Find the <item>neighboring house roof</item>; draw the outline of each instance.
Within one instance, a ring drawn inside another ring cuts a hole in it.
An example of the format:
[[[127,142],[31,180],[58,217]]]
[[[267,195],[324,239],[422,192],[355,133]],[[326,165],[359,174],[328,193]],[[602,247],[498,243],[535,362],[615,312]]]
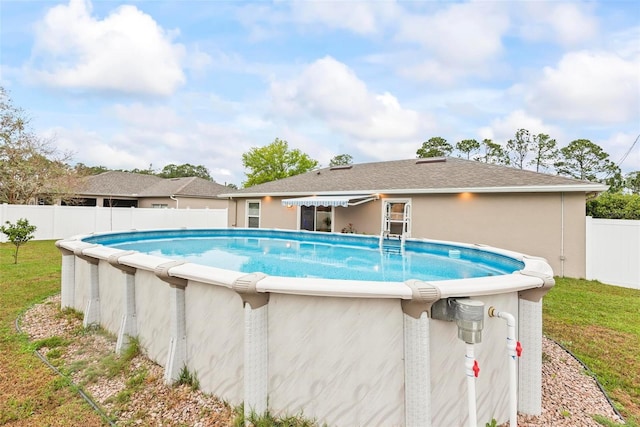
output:
[[[185,197],[197,197],[206,198],[215,197],[222,192],[228,190],[227,187],[198,177],[176,178],[164,179],[156,176],[117,171],[109,171],[96,175],[85,177],[81,190],[77,192],[79,196],[110,196],[142,198],[147,197],[166,197],[178,195]]]
[[[186,197],[213,197],[225,191],[228,191],[228,187],[220,184],[197,177],[187,177],[183,178],[175,178],[163,179],[140,193],[140,197],[166,197],[172,195]]]
[[[224,197],[291,196],[304,195],[373,194],[377,193],[392,194],[458,193],[463,192],[597,192],[606,190],[607,186],[601,184],[481,162],[456,158],[439,158],[414,159],[360,164],[325,168],[220,195]]]

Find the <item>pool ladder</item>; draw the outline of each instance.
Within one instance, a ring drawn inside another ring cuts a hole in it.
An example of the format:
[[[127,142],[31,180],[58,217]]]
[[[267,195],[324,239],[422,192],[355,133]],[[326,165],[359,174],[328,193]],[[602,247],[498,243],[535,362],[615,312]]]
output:
[[[405,246],[405,238],[404,234],[400,235],[392,235],[387,231],[383,231],[380,236],[379,243],[379,249],[383,252],[393,254],[404,254]]]

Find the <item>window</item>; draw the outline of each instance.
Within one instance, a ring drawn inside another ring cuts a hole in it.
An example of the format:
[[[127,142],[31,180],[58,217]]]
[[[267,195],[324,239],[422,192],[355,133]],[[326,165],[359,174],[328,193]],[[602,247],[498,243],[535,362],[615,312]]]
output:
[[[332,208],[323,206],[301,206],[300,215],[300,230],[331,232],[332,229]]]
[[[247,213],[246,223],[246,227],[251,228],[260,228],[260,201],[247,201],[246,209]]]
[[[164,209],[168,208],[168,204],[163,204],[157,203],[159,204],[152,204],[151,207],[154,208]]]

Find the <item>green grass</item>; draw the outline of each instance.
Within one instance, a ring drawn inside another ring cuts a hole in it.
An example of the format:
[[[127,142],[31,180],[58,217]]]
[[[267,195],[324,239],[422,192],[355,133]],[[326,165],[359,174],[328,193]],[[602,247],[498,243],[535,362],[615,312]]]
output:
[[[59,252],[52,241],[31,241],[21,247],[18,264],[13,263],[14,246],[9,243],[0,244],[0,363],[2,375],[0,375],[0,425],[9,424],[13,426],[34,426],[38,425],[91,427],[105,425],[100,417],[73,390],[66,381],[55,374],[40,361],[33,353],[34,345],[29,343],[26,336],[17,333],[14,326],[15,319],[30,306],[60,291],[60,272],[61,260]],[[41,342],[35,345],[45,347],[54,352],[65,344],[62,340],[53,338],[48,342]]]
[[[594,281],[564,278],[558,278],[556,284],[544,298],[543,309],[543,328],[546,335],[563,345],[589,367],[630,426],[638,426],[640,422],[640,291],[607,285]]]
[[[240,405],[234,409],[235,415],[233,423],[234,427],[241,427],[245,426],[247,420],[253,427],[321,427],[315,420],[308,419],[302,414],[293,416],[291,415],[279,417],[274,416],[268,411],[262,415],[258,415],[253,412],[245,419],[243,405]],[[322,427],[327,426],[323,424]]]

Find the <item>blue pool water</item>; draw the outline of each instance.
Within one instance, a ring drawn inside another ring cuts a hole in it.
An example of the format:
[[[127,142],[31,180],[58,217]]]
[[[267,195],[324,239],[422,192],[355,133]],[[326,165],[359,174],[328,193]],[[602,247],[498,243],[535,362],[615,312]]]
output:
[[[235,229],[219,230],[182,230],[118,233],[90,237],[83,240],[125,250],[133,250],[143,253],[246,273],[260,272],[274,276],[381,281],[404,281],[408,279],[437,280],[468,278],[508,274],[523,268],[524,264],[519,260],[477,249],[420,241],[407,241],[404,254],[400,254],[399,241],[387,241],[383,250],[379,249],[378,237],[322,233]]]

